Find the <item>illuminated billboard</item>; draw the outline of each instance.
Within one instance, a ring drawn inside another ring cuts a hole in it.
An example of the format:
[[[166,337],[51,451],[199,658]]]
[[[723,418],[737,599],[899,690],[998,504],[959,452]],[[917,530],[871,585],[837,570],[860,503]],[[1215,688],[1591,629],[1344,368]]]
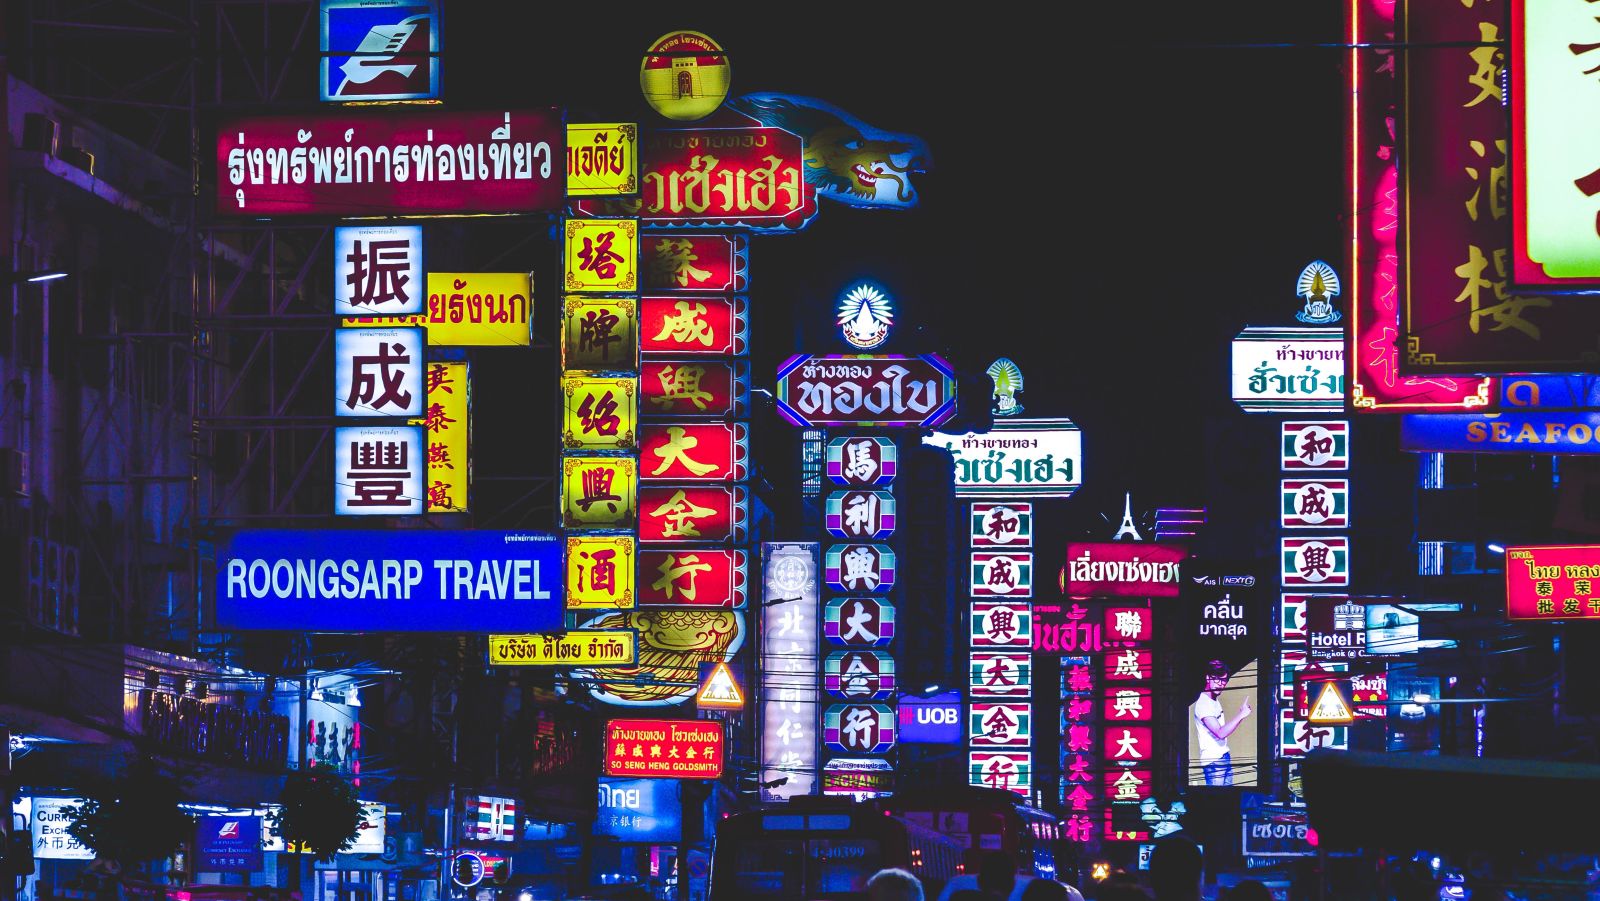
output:
[[[633,123],[607,123],[603,124],[568,124],[566,129],[567,177],[566,193],[569,197],[623,195],[635,193],[638,189],[638,157],[637,144],[638,126]]]
[[[427,393],[423,381],[424,336],[421,328],[373,328],[335,331],[334,415],[348,417],[376,417],[421,416]]]
[[[693,698],[699,686],[698,672],[701,664],[725,662],[733,658],[743,644],[746,632],[744,616],[736,611],[671,608],[652,608],[637,610],[614,610],[577,623],[581,630],[632,630],[638,634],[638,663],[631,665],[585,667],[574,671],[591,695],[605,703],[623,706],[665,706],[685,703]]]
[[[1284,328],[1251,326],[1239,333],[1232,342],[1232,398],[1246,413],[1289,413],[1309,411],[1341,411],[1344,406],[1344,331],[1337,328]]]
[[[1067,563],[1061,574],[1061,591],[1072,597],[1178,597],[1180,585],[1179,574],[1180,564],[1188,553],[1180,546],[1138,542],[1104,542],[1100,543],[1069,543],[1067,547]]]
[[[334,428],[334,511],[336,515],[420,515],[427,511],[426,483],[428,471],[425,430],[422,426],[363,426]]]
[[[608,721],[605,734],[604,772],[608,776],[668,777],[678,779],[720,779],[724,765],[724,731],[722,722],[701,720],[666,720],[614,719]]]
[[[1081,487],[1083,480],[1082,432],[1069,418],[998,420],[989,432],[963,434],[935,433],[922,439],[925,445],[948,450],[955,460],[955,496],[976,498],[1004,498],[1069,497]]]
[[[430,272],[426,275],[428,298],[426,311],[418,314],[394,316],[346,316],[339,321],[340,326],[355,328],[421,326],[425,328],[429,346],[528,346],[531,342],[531,273],[472,273]]]
[[[333,308],[336,315],[388,315],[421,313],[424,308],[423,228],[419,225],[336,226],[333,231],[335,273],[334,278]]]
[[[427,364],[425,377],[426,411],[422,418],[412,423],[424,427],[426,441],[427,513],[465,513],[469,508],[470,446],[470,364],[466,362],[436,362]]]
[[[1506,617],[1513,620],[1532,619],[1555,620],[1600,617],[1600,551],[1598,546],[1573,545],[1569,546],[1511,547],[1505,553],[1506,597]]]
[[[920,427],[933,428],[955,415],[955,372],[944,359],[932,353],[913,357],[894,355],[799,355],[790,357],[778,368],[776,398],[779,414],[796,426]]]
[[[770,802],[811,793],[816,783],[818,724],[819,642],[818,631],[820,579],[817,544],[769,543],[762,545],[763,567],[760,725],[761,800]]]
[[[1401,417],[1401,448],[1408,451],[1535,454],[1599,454],[1600,413],[1552,412],[1512,412],[1476,414],[1414,414]]]
[[[491,665],[548,666],[566,666],[608,664],[634,664],[637,659],[636,633],[626,630],[574,630],[559,634],[488,635],[488,660]]]

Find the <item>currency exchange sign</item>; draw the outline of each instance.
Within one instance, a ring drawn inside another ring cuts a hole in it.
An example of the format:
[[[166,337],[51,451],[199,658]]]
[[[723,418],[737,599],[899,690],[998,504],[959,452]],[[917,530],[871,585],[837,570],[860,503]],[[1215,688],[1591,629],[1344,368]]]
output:
[[[776,396],[779,413],[795,426],[935,427],[955,415],[955,370],[941,357],[932,353],[913,357],[896,355],[796,355],[779,366]]]

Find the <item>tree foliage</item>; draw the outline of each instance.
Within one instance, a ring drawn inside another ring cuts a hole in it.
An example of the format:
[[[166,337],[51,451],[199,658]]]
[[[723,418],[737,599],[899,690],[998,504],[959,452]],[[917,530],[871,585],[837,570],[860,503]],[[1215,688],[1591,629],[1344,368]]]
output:
[[[67,810],[72,819],[67,828],[70,835],[102,857],[125,865],[167,857],[185,840],[193,835],[194,824],[191,817],[178,808],[182,793],[180,780],[149,757],[140,757],[127,764],[120,777],[91,790],[82,804]]]
[[[291,772],[286,779],[280,800],[281,812],[277,829],[285,841],[310,850],[318,860],[329,860],[357,836],[362,820],[362,810],[357,790],[347,778],[328,768],[310,768]]]

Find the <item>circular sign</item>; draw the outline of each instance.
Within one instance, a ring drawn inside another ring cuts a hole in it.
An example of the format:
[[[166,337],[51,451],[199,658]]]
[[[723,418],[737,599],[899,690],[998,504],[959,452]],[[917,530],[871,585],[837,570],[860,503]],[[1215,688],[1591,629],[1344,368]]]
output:
[[[731,80],[731,71],[727,54],[715,40],[699,32],[684,30],[668,33],[653,43],[643,60],[640,72],[641,91],[650,107],[665,118],[680,121],[698,120],[714,112],[727,96]]]
[[[473,887],[482,882],[485,874],[485,866],[482,857],[472,852],[460,852],[454,859],[454,868],[453,881],[457,884],[467,888]]]

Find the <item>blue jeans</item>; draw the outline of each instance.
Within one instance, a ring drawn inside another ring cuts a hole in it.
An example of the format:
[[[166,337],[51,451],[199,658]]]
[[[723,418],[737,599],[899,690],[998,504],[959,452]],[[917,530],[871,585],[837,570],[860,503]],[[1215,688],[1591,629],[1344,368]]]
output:
[[[1214,762],[1203,764],[1203,769],[1206,786],[1232,786],[1231,757],[1231,752],[1223,755]]]

